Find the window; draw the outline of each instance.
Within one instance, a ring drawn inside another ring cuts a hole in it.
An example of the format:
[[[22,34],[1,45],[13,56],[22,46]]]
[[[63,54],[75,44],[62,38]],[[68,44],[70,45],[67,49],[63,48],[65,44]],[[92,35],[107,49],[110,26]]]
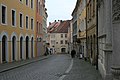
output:
[[[61,40],[60,43],[63,44],[63,40]]]
[[[92,9],[91,3],[90,1],[89,10],[90,8],[89,13],[89,18],[91,21],[91,9],[92,11],[91,7]]]
[[[95,5],[95,0],[93,0],[93,16],[95,16],[95,9],[96,3]]]
[[[33,10],[33,0],[31,0],[31,7]]]
[[[37,4],[36,8],[37,6],[37,11],[38,13],[38,8],[39,10],[38,5],[38,0],[37,1],[36,5]]]
[[[18,0],[22,3],[24,1],[20,0]]]
[[[55,38],[55,35],[53,34],[51,34],[51,38]]]
[[[39,34],[40,32],[40,28],[41,24],[39,22]]]
[[[23,26],[23,15],[24,14],[20,13],[20,25],[21,29]]]
[[[28,0],[26,0],[26,4],[28,7]]]
[[[41,6],[39,1],[39,13],[42,17],[42,4]]]
[[[40,31],[42,34],[42,24],[40,24]]]
[[[63,34],[61,34],[61,38],[63,38]]]
[[[39,13],[40,15],[41,11],[41,6],[39,1],[39,7],[38,5],[39,9],[38,7]]]
[[[12,26],[16,26],[16,11],[14,10],[12,10]]]
[[[65,38],[67,38],[67,34],[65,34]]]
[[[37,23],[37,30],[36,30],[38,34],[38,21]]]
[[[2,24],[7,24],[7,7],[3,5],[2,6]]]
[[[66,45],[68,43],[66,39],[65,42]]]
[[[31,28],[33,31],[33,25],[34,27],[33,22],[34,20],[31,18]]]
[[[55,44],[55,40],[51,40],[51,44]]]
[[[26,29],[28,29],[28,16],[26,16]]]

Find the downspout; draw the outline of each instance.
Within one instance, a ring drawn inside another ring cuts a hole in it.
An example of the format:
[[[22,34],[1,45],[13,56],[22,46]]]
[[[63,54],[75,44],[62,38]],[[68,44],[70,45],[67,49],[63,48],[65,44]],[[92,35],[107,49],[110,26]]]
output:
[[[88,44],[87,40],[88,42],[87,37],[87,0],[86,0],[86,59],[84,60],[87,60],[88,56],[88,45],[87,44]]]
[[[97,42],[96,40],[97,44],[97,53],[96,66],[96,70],[98,70],[98,61],[99,55],[99,51],[98,47],[99,49],[98,44],[98,0],[96,0],[96,32]]]

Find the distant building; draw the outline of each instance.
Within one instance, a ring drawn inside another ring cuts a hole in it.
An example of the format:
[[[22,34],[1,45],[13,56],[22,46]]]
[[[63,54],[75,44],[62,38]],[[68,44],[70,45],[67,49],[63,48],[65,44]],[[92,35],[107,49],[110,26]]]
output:
[[[70,20],[65,20],[67,21],[60,21],[56,22],[56,21],[52,23],[50,23],[50,25],[48,27],[48,40],[50,41],[48,41],[50,44],[50,48],[53,49],[54,49],[55,53],[68,53],[68,28],[70,25]]]
[[[35,15],[35,0],[4,0],[0,0],[0,63],[9,62],[17,61],[19,60],[31,58],[36,56],[35,52],[36,47],[35,46]],[[14,2],[15,4],[12,3]]]

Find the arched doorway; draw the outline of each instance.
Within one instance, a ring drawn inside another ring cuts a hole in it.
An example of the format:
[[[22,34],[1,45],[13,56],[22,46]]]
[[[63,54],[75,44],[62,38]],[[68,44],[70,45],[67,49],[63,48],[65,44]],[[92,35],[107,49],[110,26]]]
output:
[[[2,38],[2,61],[3,63],[6,62],[6,58],[7,50],[7,37],[4,35]]]
[[[66,52],[66,48],[61,48],[61,52],[64,53]]]
[[[30,58],[29,57],[29,37],[27,35],[26,40],[26,59]]]
[[[12,41],[12,60],[15,61],[16,51],[16,38],[17,37],[13,36]]]
[[[24,59],[23,58],[22,56],[24,55],[22,55],[23,53],[23,37],[21,37],[20,40],[20,59]]]
[[[32,36],[31,43],[31,56],[33,59],[33,52],[34,54],[33,50],[34,46],[33,48],[34,44],[33,46],[33,38]]]

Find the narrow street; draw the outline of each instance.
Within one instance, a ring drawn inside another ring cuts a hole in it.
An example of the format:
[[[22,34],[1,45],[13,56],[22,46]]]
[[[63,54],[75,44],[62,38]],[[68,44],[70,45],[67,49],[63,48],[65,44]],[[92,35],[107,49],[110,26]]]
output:
[[[90,62],[84,62],[86,61],[77,58],[73,59],[68,55],[62,54],[58,54],[60,55],[54,55],[48,58],[43,60],[37,61],[33,63],[20,67],[10,70],[0,73],[0,80],[102,80],[97,70],[96,71],[93,65],[92,67],[92,65],[88,63]]]

